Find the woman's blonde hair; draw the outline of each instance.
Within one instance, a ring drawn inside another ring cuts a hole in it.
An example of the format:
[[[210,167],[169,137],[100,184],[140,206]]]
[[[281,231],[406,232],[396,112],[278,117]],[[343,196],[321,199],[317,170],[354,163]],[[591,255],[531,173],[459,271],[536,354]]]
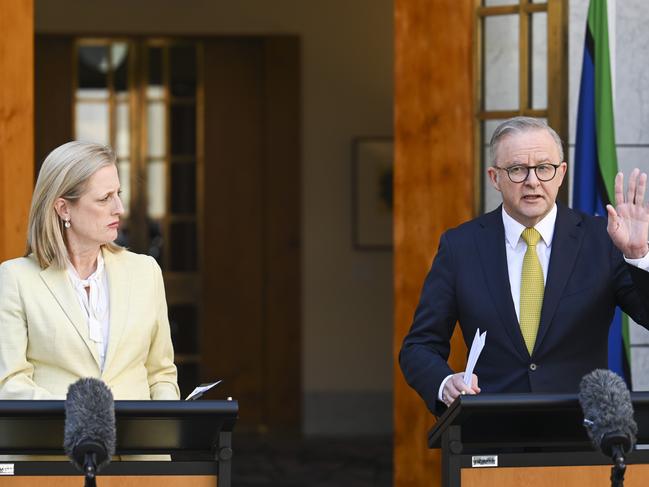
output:
[[[100,168],[116,164],[115,154],[109,147],[94,143],[77,141],[73,141],[62,145],[52,151],[45,160],[40,170],[32,198],[28,225],[27,254],[34,253],[42,269],[51,266],[64,270],[69,260],[68,253],[65,243],[63,224],[55,209],[55,202],[59,197],[71,201],[76,201],[85,193],[88,181]],[[105,246],[109,251],[116,252],[123,249],[110,241]]]

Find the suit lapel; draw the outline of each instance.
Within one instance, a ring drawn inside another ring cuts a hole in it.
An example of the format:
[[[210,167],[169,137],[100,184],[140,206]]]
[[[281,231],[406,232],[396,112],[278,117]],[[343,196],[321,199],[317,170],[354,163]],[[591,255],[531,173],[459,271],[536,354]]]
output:
[[[566,284],[571,274],[579,251],[583,241],[583,229],[580,224],[582,219],[578,214],[557,203],[558,209],[546,284],[545,288],[539,328],[535,345],[535,351],[539,348],[551,324],[559,302]]]
[[[100,362],[96,346],[89,339],[89,333],[87,319],[82,311],[81,306],[72,286],[69,281],[66,271],[57,269],[50,266],[40,272],[40,276],[65,314],[68,318],[89,350],[98,367]]]
[[[131,288],[132,277],[127,266],[125,266],[123,260],[125,256],[121,253],[113,253],[104,249],[103,254],[109,285],[110,313],[110,329],[108,346],[104,368],[104,372],[108,370],[114,357],[117,352],[121,338],[126,327],[129,308],[129,299]]]
[[[527,360],[529,355],[521,333],[511,294],[505,245],[505,237],[501,211],[501,206],[499,208],[485,215],[479,220],[480,228],[476,235],[476,244],[489,292],[499,315],[504,328],[515,348],[523,360]]]

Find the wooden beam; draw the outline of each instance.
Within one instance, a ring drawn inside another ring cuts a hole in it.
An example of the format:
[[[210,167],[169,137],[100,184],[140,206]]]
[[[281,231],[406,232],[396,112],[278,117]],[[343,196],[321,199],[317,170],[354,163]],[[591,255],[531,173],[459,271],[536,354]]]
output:
[[[429,268],[442,232],[473,217],[474,132],[473,41],[474,3],[451,0],[395,0],[395,211],[394,220],[395,262],[395,300],[394,355],[396,359],[402,341],[410,326],[424,277]],[[427,432],[434,422],[434,418],[414,391],[407,386],[396,364],[394,394],[394,486],[440,485],[440,456],[426,447]],[[463,370],[466,352],[457,329],[452,344],[451,366],[457,370]]]
[[[30,200],[33,186],[34,148],[34,11],[33,0],[0,0],[0,179],[0,262],[24,254]]]

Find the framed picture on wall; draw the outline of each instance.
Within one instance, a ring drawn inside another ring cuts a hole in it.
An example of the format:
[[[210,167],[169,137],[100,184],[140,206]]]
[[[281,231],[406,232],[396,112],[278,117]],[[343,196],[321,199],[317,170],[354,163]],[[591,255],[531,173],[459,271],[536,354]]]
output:
[[[392,226],[393,204],[393,137],[358,137],[353,139],[352,146],[352,236],[354,248],[358,250],[391,250],[393,246]]]

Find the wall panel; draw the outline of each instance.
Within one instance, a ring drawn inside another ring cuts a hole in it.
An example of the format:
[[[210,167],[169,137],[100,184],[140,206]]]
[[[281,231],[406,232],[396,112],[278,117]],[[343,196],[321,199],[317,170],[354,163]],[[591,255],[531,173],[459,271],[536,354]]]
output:
[[[395,0],[395,256],[395,297],[394,354],[395,360],[394,409],[394,464],[395,486],[440,485],[439,453],[427,450],[426,437],[435,420],[417,394],[407,386],[398,367],[397,358],[402,339],[409,329],[423,280],[430,265],[441,234],[444,230],[471,218],[473,203],[473,96],[472,49],[473,2],[448,0]],[[463,370],[466,353],[457,330],[453,340],[451,366],[457,370]]]
[[[205,256],[203,287],[206,319],[202,335],[202,374],[205,380],[225,379],[219,391],[240,401],[241,411],[238,428],[246,430],[297,431],[301,423],[300,287],[300,132],[299,128],[300,90],[299,38],[292,36],[234,37],[212,38],[205,41],[205,176],[204,180]]]
[[[265,333],[265,388],[267,423],[277,429],[298,431],[301,424],[301,341],[300,324],[301,316],[300,221],[301,209],[299,204],[301,175],[300,158],[300,40],[294,36],[274,36],[264,39],[265,101],[265,157],[262,171],[264,179],[264,257],[266,278],[264,287]]]
[[[24,253],[29,206],[33,183],[34,149],[34,37],[33,0],[0,0],[0,261],[19,256]]]

